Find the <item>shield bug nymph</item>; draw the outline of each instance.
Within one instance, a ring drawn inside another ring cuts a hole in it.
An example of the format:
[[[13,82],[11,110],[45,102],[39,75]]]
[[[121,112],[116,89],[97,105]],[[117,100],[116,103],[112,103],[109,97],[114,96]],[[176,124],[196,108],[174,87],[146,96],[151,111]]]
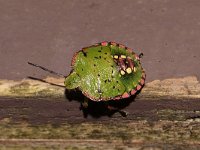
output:
[[[72,70],[70,74],[67,77],[66,75],[64,84],[67,89],[78,89],[88,98],[93,101],[99,102],[100,101],[118,100],[122,100],[136,94],[137,91],[141,90],[145,83],[145,76],[146,78],[145,72],[140,63],[140,59],[143,54],[137,55],[132,49],[128,48],[124,45],[113,42],[100,42],[102,43],[95,44],[91,46],[83,48],[79,51],[75,53],[73,57],[71,62]]]

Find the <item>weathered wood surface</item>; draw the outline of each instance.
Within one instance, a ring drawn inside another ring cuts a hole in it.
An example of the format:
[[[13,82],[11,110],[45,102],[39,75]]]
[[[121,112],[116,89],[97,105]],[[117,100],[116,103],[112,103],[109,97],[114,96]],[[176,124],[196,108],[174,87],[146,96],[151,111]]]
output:
[[[25,79],[20,81],[6,80],[0,80],[0,96],[11,97],[64,97],[64,91],[65,91],[64,87],[54,86],[57,85],[64,86],[64,79],[62,78],[54,78],[50,77],[43,80],[37,79],[33,80],[29,79]],[[194,76],[187,76],[189,77],[179,78],[161,80],[157,80],[147,83],[140,94],[137,98],[146,99],[155,99],[170,98],[174,97],[175,99],[188,98],[200,98],[200,84],[196,77]],[[45,83],[43,82],[47,82],[52,84],[52,85]]]
[[[103,149],[119,149],[117,148],[126,149],[130,148],[139,149],[148,149],[152,148],[159,149],[174,149],[176,148],[199,149],[200,141],[200,109],[199,111],[200,105],[199,100],[192,100],[188,99],[184,100],[150,100],[136,100],[124,109],[130,113],[127,117],[123,117],[118,113],[114,113],[111,117],[99,110],[91,111],[87,118],[83,118],[83,112],[79,110],[79,103],[76,101],[67,101],[63,99],[45,100],[47,99],[1,99],[0,102],[0,148],[14,149],[16,145],[20,149],[28,149],[40,148],[44,149],[57,148],[65,148],[92,149],[96,148]]]
[[[146,84],[146,86],[138,96],[117,103],[122,109],[128,112],[128,117],[123,117],[117,112],[109,112],[103,103],[98,103],[90,102],[88,110],[80,110],[80,100],[82,96],[74,93],[70,96],[65,97],[63,88],[53,86],[36,81],[31,81],[27,80],[23,81],[1,81],[0,86],[0,92],[2,96],[0,99],[0,149],[133,149],[137,150],[142,149],[188,149],[195,150],[200,149],[200,113],[199,82],[195,77],[188,77],[177,79],[169,79],[162,81],[155,81]],[[57,80],[48,78],[48,82],[61,83],[61,79]]]

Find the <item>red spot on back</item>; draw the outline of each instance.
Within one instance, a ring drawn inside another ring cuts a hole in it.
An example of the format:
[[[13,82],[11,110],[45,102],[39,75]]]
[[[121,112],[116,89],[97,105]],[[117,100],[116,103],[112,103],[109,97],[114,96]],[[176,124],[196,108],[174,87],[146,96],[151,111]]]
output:
[[[122,96],[122,98],[128,98],[129,96],[129,95],[126,91]]]
[[[140,81],[141,85],[144,85],[145,81],[146,80],[142,79]]]
[[[104,41],[106,42],[102,42],[101,45],[103,46],[107,46],[108,44],[108,42]]]
[[[141,89],[141,85],[137,85],[136,89],[139,90]]]
[[[131,91],[131,95],[133,95],[138,91],[134,89],[132,90]]]

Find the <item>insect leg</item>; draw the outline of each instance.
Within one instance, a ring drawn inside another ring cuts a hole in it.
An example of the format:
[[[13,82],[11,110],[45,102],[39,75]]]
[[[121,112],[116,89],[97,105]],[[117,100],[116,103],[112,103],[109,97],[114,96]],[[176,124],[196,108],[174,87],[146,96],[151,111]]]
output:
[[[121,114],[121,116],[125,117],[129,114],[125,111],[121,110],[118,108],[108,105],[107,108],[111,111],[115,111]]]
[[[88,98],[86,97],[85,96],[83,102],[81,102],[81,107],[84,109],[88,108]]]

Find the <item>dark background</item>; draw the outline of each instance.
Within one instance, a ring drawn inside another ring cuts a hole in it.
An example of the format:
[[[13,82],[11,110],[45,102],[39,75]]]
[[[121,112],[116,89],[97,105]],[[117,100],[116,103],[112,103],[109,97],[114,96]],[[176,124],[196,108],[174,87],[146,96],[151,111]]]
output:
[[[68,74],[70,70],[70,62],[74,52],[82,48],[101,41],[113,41],[121,43],[129,47],[134,49],[136,53],[144,52],[142,62],[143,66],[146,70],[147,76],[147,80],[151,81],[155,79],[162,79],[174,77],[180,77],[192,75],[200,76],[200,0],[0,0],[0,78],[5,79],[21,79],[27,76],[32,76],[44,78],[49,74],[27,65],[27,61],[37,63],[64,74]]]

